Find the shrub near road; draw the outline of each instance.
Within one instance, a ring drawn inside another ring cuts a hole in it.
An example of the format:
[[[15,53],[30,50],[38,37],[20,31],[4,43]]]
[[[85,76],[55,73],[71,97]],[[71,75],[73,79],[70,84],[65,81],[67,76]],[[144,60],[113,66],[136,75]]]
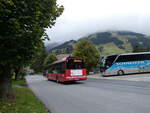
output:
[[[47,111],[44,106],[40,102],[33,94],[28,88],[26,85],[26,82],[23,80],[19,80],[21,81],[16,81],[14,82],[13,80],[13,89],[16,95],[16,99],[14,100],[1,100],[0,103],[0,113],[47,113]]]

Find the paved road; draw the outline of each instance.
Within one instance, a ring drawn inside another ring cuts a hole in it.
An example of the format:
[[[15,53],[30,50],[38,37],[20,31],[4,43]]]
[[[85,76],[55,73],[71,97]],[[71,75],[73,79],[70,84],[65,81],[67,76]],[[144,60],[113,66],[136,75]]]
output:
[[[117,80],[122,80],[135,81],[141,81],[150,82],[150,73],[146,73],[142,74],[133,74],[131,75],[117,76],[118,75],[114,76],[104,77],[100,74],[98,74],[90,75],[89,78],[95,78],[100,79],[104,79]]]
[[[55,82],[46,80],[46,79],[41,76],[27,76],[26,78],[30,87],[33,91],[40,99],[52,113],[150,113],[150,82],[143,82],[119,80],[97,79],[90,79],[86,81],[78,82],[70,84],[59,84]]]

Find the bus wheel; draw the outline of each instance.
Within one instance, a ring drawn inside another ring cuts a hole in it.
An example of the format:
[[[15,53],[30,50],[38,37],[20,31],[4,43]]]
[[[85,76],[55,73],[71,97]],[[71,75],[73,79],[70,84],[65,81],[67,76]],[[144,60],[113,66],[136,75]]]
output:
[[[119,75],[124,75],[124,72],[121,70],[120,70],[116,73]]]

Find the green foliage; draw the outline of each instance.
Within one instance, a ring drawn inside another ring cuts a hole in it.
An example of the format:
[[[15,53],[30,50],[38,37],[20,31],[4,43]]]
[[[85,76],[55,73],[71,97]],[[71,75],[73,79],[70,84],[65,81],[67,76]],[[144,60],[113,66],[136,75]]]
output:
[[[107,43],[109,44],[105,44],[98,47],[99,50],[101,54],[101,56],[104,56],[112,54],[116,54],[125,53],[126,51],[122,49],[118,48],[118,46],[117,46],[113,43]]]
[[[13,88],[16,95],[16,99],[14,100],[1,100],[0,103],[0,113],[47,113],[47,109],[46,111],[44,104],[43,106],[41,103],[33,94],[27,87],[23,87],[21,86],[25,86],[26,83],[25,80],[21,80],[17,81],[13,81]]]
[[[43,64],[45,68],[50,64],[55,61],[57,60],[57,58],[55,54],[49,54],[45,59]]]
[[[43,47],[44,48],[40,51],[39,52],[33,59],[32,64],[31,62],[30,68],[34,70],[36,73],[41,72],[43,72],[44,66],[43,64],[45,59],[47,56],[47,54],[45,48]]]
[[[19,85],[26,84],[26,83],[25,79],[21,79],[23,80],[17,80],[19,81],[13,80],[12,79],[12,83],[14,86]]]
[[[60,16],[62,14],[63,10],[63,6],[58,6],[56,2],[56,0],[0,0],[0,70],[0,98],[3,98],[8,95],[8,91],[10,96],[11,94],[11,85],[7,85],[11,83],[11,81],[6,80],[11,78],[12,74],[11,74],[13,69],[17,66],[21,66],[28,65],[32,60],[32,59],[38,52],[43,46],[43,40],[47,39],[48,37],[45,32],[46,28],[50,27],[51,28],[55,23],[56,18]]]
[[[49,27],[51,28],[55,23],[56,18],[60,16],[63,10],[63,8],[61,5],[60,7],[56,4],[56,0],[28,0],[1,0],[0,3],[0,64],[2,65],[6,64],[10,64],[17,65],[21,63],[22,64],[27,63],[32,60],[31,59],[37,52],[40,46],[41,48],[43,44],[43,40],[48,37],[45,33],[45,28]]]
[[[25,78],[26,74],[26,72],[25,71],[21,71],[20,74],[20,78],[23,79]]]
[[[139,52],[149,52],[150,50],[150,48],[144,48],[137,45],[137,47],[136,45],[133,49],[133,52],[136,52],[134,53]]]
[[[87,40],[80,40],[79,42],[75,44],[74,50],[73,52],[73,56],[81,58],[84,58],[86,62],[86,67],[88,71],[88,73],[91,69],[92,68],[96,67],[98,63],[100,56],[98,51],[94,44]]]

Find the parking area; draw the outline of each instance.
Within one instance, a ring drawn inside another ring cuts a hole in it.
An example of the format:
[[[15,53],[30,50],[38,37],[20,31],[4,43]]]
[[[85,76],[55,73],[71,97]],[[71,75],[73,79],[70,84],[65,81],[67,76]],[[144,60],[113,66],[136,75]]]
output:
[[[145,73],[143,74],[134,74],[130,75],[118,76],[114,76],[106,77],[102,77],[101,74],[96,74],[87,76],[90,78],[104,79],[117,80],[122,80],[135,81],[141,81],[150,82],[150,73]]]

